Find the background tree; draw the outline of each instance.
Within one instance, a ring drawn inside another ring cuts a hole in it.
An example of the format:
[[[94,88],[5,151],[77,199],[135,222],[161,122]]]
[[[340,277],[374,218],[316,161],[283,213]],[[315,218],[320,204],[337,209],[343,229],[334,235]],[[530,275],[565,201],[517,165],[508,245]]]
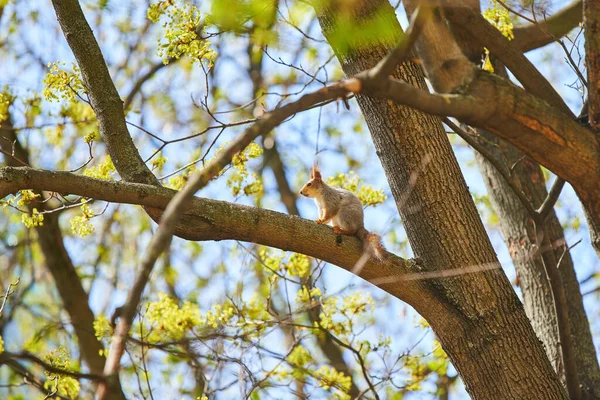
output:
[[[52,4],[0,3],[0,25],[5,85],[0,100],[0,143],[5,165],[0,168],[0,191],[3,202],[2,302],[0,372],[7,397],[98,398],[399,398],[412,392],[421,397],[466,396],[457,377],[472,398],[599,398],[600,376],[589,315],[574,266],[591,286],[596,276],[599,220],[596,76],[595,6],[578,1],[550,14],[548,4],[404,1],[403,8],[380,0],[289,2],[266,0],[201,3],[173,1],[135,2],[56,0]],[[316,159],[334,184],[353,190],[367,206],[367,228],[383,233],[391,256],[384,262],[357,263],[362,250],[357,239],[333,235],[331,229],[296,216],[315,216],[314,206],[295,195]],[[522,53],[553,43],[546,52],[532,56],[538,68],[547,68],[548,59],[561,59],[551,84]],[[502,267],[496,252],[511,260],[518,274],[511,283]],[[464,143],[475,149],[478,175]],[[398,21],[412,15],[405,34]],[[442,122],[463,139],[449,137]],[[570,107],[584,110],[577,119]]]

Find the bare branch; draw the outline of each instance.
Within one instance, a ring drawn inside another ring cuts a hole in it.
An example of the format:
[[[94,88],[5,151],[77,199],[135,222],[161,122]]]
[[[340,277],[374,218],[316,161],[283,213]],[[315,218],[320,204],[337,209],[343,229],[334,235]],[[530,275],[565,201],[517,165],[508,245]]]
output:
[[[155,64],[143,75],[136,80],[131,90],[125,99],[123,103],[123,107],[126,111],[133,101],[135,96],[141,89],[144,83],[153,77],[156,73],[169,64],[165,64],[164,62],[160,61]],[[173,60],[169,61],[174,63],[177,59]]]
[[[549,44],[568,33],[582,21],[582,0],[576,0],[562,10],[547,18],[542,22],[519,25],[515,26],[513,30],[514,37],[512,44],[519,48],[523,53]]]
[[[102,376],[94,374],[82,373],[56,367],[50,364],[31,353],[25,351],[18,353],[4,352],[0,354],[0,364],[6,363],[7,360],[12,359],[18,359],[30,361],[44,368],[46,371],[61,375],[69,376],[76,379],[85,379],[95,381],[103,381],[104,379]]]
[[[552,186],[550,191],[548,195],[542,204],[537,211],[538,217],[540,221],[544,221],[548,215],[550,211],[556,203],[566,182],[561,178],[557,177]]]

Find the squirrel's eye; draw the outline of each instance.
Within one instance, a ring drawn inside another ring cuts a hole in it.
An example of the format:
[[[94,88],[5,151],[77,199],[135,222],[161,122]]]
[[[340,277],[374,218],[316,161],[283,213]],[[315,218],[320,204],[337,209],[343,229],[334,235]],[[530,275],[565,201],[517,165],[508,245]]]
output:
[[[312,183],[308,183],[307,185],[308,187],[312,186]]]

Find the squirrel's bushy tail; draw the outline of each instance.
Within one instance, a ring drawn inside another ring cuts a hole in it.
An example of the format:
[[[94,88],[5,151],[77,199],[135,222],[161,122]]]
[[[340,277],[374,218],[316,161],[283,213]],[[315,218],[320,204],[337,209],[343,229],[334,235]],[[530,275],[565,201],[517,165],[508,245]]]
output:
[[[379,261],[384,261],[387,257],[387,252],[384,247],[382,243],[382,239],[380,235],[373,233],[371,233],[364,228],[360,228],[357,232],[356,235],[361,241],[363,244],[363,251],[374,258]]]

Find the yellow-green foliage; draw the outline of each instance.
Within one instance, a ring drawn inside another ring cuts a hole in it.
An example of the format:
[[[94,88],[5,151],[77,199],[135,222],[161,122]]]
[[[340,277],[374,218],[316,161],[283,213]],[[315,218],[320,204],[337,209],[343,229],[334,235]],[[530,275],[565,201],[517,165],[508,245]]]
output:
[[[232,161],[232,169],[229,174],[226,185],[231,188],[233,196],[246,195],[259,195],[263,193],[263,184],[254,173],[248,172],[247,163],[250,159],[255,159],[262,155],[263,149],[258,145],[254,143],[250,143],[245,149],[233,156]],[[181,189],[190,177],[197,169],[194,165],[182,174],[169,179],[167,187],[177,190]],[[215,156],[227,148],[228,143],[224,143],[216,150],[215,154],[207,163],[211,162]],[[217,174],[217,178],[226,172],[226,168]]]
[[[411,376],[411,378],[407,385],[407,390],[414,391],[420,391],[421,387],[420,385],[424,378],[427,371],[426,367],[423,363],[423,358],[411,355],[407,355],[404,359],[404,368],[407,369]]]
[[[66,62],[55,62],[48,64],[49,71],[43,80],[45,87],[43,91],[44,98],[48,101],[58,101],[62,99],[70,101],[75,101],[75,97],[85,91],[78,66],[74,63],[72,65],[72,72],[63,70],[59,65],[65,66]]]
[[[327,39],[332,48],[336,48],[340,53],[345,54],[351,51],[363,49],[382,42],[389,41],[390,45],[394,45],[397,40],[394,26],[386,17],[384,13],[374,12],[363,17],[358,27],[356,21],[352,13],[336,13],[335,26],[331,29]],[[315,0],[318,2],[328,3],[329,0]]]
[[[255,195],[263,193],[263,187],[262,183],[254,173],[250,174],[247,168],[247,162],[251,159],[259,158],[262,155],[263,151],[262,147],[253,142],[242,151],[236,154],[232,159],[232,164],[234,168],[226,183],[231,189],[234,196],[237,196],[241,194],[250,195]],[[219,149],[219,151],[223,150],[223,147]]]
[[[105,314],[100,314],[95,320],[93,324],[95,335],[99,340],[110,338],[113,334],[113,330],[108,319]]]
[[[95,333],[95,335],[99,341],[103,341],[107,342],[107,340],[111,338],[113,334],[113,330],[109,320],[104,314],[100,314],[93,322],[93,326]],[[107,356],[109,351],[105,349],[101,349],[98,353],[102,356]]]
[[[4,352],[5,348],[4,347],[4,342],[2,336],[0,336],[0,354]]]
[[[374,206],[383,203],[387,198],[382,189],[377,189],[370,185],[364,185],[363,182],[354,171],[350,171],[349,174],[345,174],[341,173],[329,178],[327,182],[328,184],[342,188],[350,191],[357,196],[364,206]]]
[[[490,58],[490,54],[488,49],[484,47],[485,57],[483,66],[483,70],[492,73],[495,71],[492,63]]]
[[[77,398],[80,390],[80,384],[76,379],[62,374],[58,374],[46,371],[45,373],[48,378],[44,384],[44,386],[47,390],[54,391],[63,396],[73,399]],[[53,366],[65,370],[71,370],[70,361],[70,357],[67,351],[64,347],[61,346],[45,356],[44,361]]]
[[[348,296],[342,298],[342,303],[340,306],[338,297],[329,297],[320,299],[321,307],[319,326],[324,329],[328,330],[338,336],[344,336],[352,333],[356,319],[360,316],[374,309],[374,303],[372,297],[366,292],[358,291]]]
[[[174,190],[181,190],[189,178],[193,173],[197,171],[197,168],[194,166],[189,167],[183,174],[174,176],[170,178],[166,186],[166,187],[170,188]]]
[[[152,333],[152,339],[157,340],[164,338],[178,340],[184,337],[185,334],[201,324],[201,315],[198,307],[190,302],[184,302],[181,307],[172,299],[164,293],[159,293],[159,301],[149,303],[146,317],[149,323],[154,326]]]
[[[103,162],[98,165],[94,167],[90,167],[85,169],[83,173],[86,176],[99,179],[106,180],[113,180],[111,173],[115,171],[115,168],[110,156],[106,156]]]
[[[0,93],[0,122],[7,120],[9,117],[8,109],[14,100],[14,97],[5,89],[4,91]]]
[[[299,367],[304,368],[309,364],[314,362],[314,361],[310,353],[306,348],[301,345],[297,345],[294,349],[290,354],[288,358],[289,362],[295,366]]]
[[[205,28],[201,23],[201,13],[196,7],[190,4],[181,4],[176,0],[167,0],[151,4],[147,12],[147,16],[152,22],[157,23],[163,15],[167,21],[162,25],[165,29],[163,38],[158,40],[158,46],[157,55],[162,58],[166,65],[170,59],[177,59],[184,55],[188,56],[195,62],[206,62],[210,65],[212,65],[216,56],[215,51],[210,48],[210,42],[199,36],[205,33]]]
[[[308,257],[302,254],[297,253],[293,253],[289,258],[289,262],[284,264],[283,267],[284,269],[290,276],[302,278],[307,278],[310,273],[310,261]]]
[[[26,108],[25,113],[27,124],[29,126],[33,125],[35,118],[42,114],[42,99],[39,93],[32,93],[32,94],[24,98],[24,104]]]
[[[487,9],[483,12],[483,16],[506,37],[511,41],[514,37],[513,28],[513,24],[511,20],[509,11],[501,5],[496,1],[492,0],[492,7]]]
[[[89,144],[95,141],[97,138],[96,132],[90,132],[90,133],[84,136],[84,141]]]
[[[31,215],[27,214],[22,214],[22,221],[24,225],[28,228],[39,226],[42,226],[43,224],[44,219],[44,215],[38,212],[37,208],[33,208]]]
[[[22,190],[18,192],[18,196],[16,196],[20,199],[17,201],[17,206],[20,208],[30,203],[40,196],[39,194],[35,194],[32,190]]]
[[[332,399],[349,400],[350,396],[347,394],[350,388],[352,381],[350,377],[330,366],[323,365],[316,369],[316,362],[313,358],[308,349],[301,345],[297,345],[287,358],[288,363],[292,369],[280,366],[272,373],[280,380],[287,380],[291,375],[294,379],[311,377],[316,380],[318,387],[333,393]]]
[[[167,158],[163,156],[162,152],[158,152],[154,159],[152,160],[151,164],[153,168],[154,169],[162,170],[160,169],[162,169],[164,165],[168,160]]]
[[[287,256],[286,252],[281,251],[268,248],[261,248],[258,253],[262,264],[267,267],[271,271],[275,271],[287,275],[288,277],[305,279],[310,275],[311,269],[310,258],[305,255],[297,253],[293,253],[285,260]]]
[[[310,289],[303,285],[296,294],[296,303],[310,303],[313,299],[317,299],[321,297],[323,292],[318,288],[314,287]]]
[[[514,39],[513,24],[511,20],[509,11],[495,0],[492,0],[492,7],[487,9],[482,13],[484,17],[506,37],[510,40]],[[494,69],[490,59],[490,54],[488,49],[484,47],[485,53],[485,59],[483,69],[489,72],[493,73]]]
[[[351,378],[347,376],[342,372],[338,371],[334,368],[329,366],[322,366],[315,372],[315,376],[319,379],[319,386],[326,390],[329,390],[333,388],[338,389],[332,394],[334,394],[333,398],[337,400],[349,400],[352,398],[346,393],[349,391],[351,384]]]
[[[89,205],[84,202],[81,206],[81,210],[82,214],[74,217],[70,220],[72,232],[78,236],[83,237],[93,233],[95,229],[94,225],[89,220],[94,217],[95,213],[91,210]]]
[[[433,358],[427,362],[427,368],[430,370],[435,372],[439,375],[446,375],[448,368],[449,364],[449,360],[447,355],[443,349],[439,341],[436,338],[433,343],[434,350],[432,354]]]
[[[207,22],[216,25],[220,30],[237,32],[242,34],[246,33],[245,28],[251,24],[261,34],[268,34],[275,35],[278,33],[273,29],[267,29],[274,21],[276,14],[276,8],[277,2],[270,0],[238,0],[236,1],[215,1],[211,3],[211,7],[210,14],[207,18]],[[253,37],[253,43],[262,44],[271,44],[268,42],[260,41]],[[291,3],[290,6],[295,3]]]

